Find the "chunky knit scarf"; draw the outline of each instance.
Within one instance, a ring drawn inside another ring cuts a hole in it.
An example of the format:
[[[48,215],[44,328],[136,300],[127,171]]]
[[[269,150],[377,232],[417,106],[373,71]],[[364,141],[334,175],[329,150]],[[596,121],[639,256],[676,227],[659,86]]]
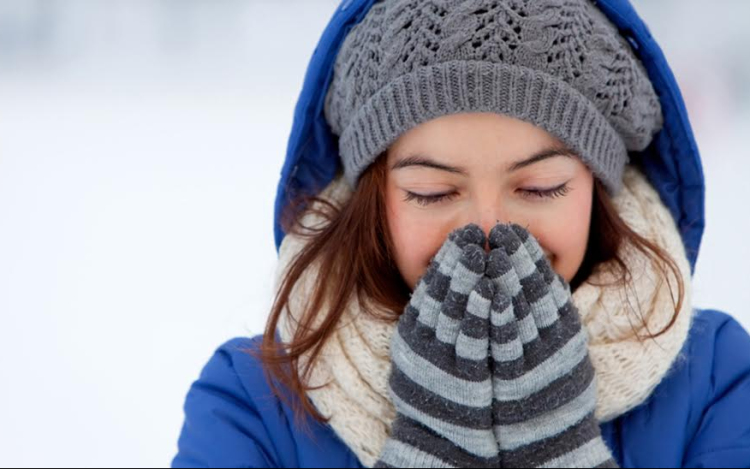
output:
[[[686,295],[676,323],[656,340],[637,340],[634,329],[642,336],[661,331],[671,321],[677,294],[677,284],[670,271],[671,288],[659,273],[658,268],[636,250],[627,247],[620,253],[634,275],[627,287],[600,287],[585,283],[574,292],[573,298],[589,334],[591,358],[596,369],[598,382],[597,418],[601,421],[612,420],[643,403],[665,376],[679,355],[688,333],[692,317],[690,269],[681,238],[673,218],[643,174],[629,165],[624,176],[624,189],[615,200],[618,213],[630,227],[665,250],[675,260],[685,283]],[[388,396],[387,384],[390,371],[390,340],[396,325],[379,322],[364,314],[358,301],[352,299],[339,327],[327,343],[314,367],[309,385],[328,385],[308,394],[319,412],[330,419],[330,426],[366,467],[374,465],[388,436],[396,412]],[[316,273],[316,266],[310,266],[292,292],[288,310],[279,327],[282,340],[288,342],[293,335],[297,315],[304,311]],[[280,249],[276,281],[277,290],[283,274],[305,243],[300,237],[287,236]],[[341,204],[352,195],[342,178],[338,178],[320,195]],[[590,280],[594,284],[606,284],[614,278],[605,263],[596,268]],[[304,222],[307,227],[322,222],[308,214]]]

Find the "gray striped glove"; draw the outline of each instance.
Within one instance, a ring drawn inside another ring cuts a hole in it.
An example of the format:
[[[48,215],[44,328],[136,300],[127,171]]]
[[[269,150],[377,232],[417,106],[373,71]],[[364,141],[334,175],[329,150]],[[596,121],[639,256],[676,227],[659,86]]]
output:
[[[425,275],[419,282],[394,334],[391,351],[392,371],[389,382],[391,397],[398,413],[376,467],[499,467],[498,448],[492,428],[492,383],[489,358],[490,308],[495,287],[485,275],[487,253],[483,250],[487,238],[477,225],[470,225],[452,233],[433,260]]]
[[[595,372],[589,357],[587,335],[581,324],[578,311],[573,304],[569,285],[552,268],[539,244],[528,231],[517,225],[497,225],[491,230],[487,275],[496,286],[497,292],[492,304],[492,364],[494,397],[493,408],[494,430],[503,467],[618,467],[601,437],[600,428],[595,418],[596,394]]]

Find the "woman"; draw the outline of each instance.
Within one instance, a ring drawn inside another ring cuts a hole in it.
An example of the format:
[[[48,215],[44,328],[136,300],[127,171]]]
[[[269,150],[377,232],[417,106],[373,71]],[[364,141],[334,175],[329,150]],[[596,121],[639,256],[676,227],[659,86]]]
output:
[[[691,303],[691,279],[703,231],[704,184],[700,160],[678,88],[656,43],[627,1],[549,0],[346,0],[334,15],[311,61],[300,100],[277,199],[278,292],[265,336],[231,341],[218,350],[186,397],[186,419],[173,466],[304,467],[436,466],[441,467],[687,467],[750,466],[750,337],[734,319],[720,312],[695,309]]]

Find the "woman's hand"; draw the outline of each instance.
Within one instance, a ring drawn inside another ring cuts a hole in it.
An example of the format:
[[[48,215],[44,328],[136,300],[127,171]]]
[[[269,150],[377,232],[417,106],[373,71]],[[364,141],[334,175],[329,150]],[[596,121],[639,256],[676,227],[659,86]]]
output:
[[[394,335],[391,352],[393,368],[389,383],[391,395],[397,412],[391,435],[384,448],[376,467],[499,467],[498,448],[492,426],[492,406],[493,394],[489,355],[490,345],[490,309],[496,286],[484,275],[487,257],[484,247],[487,238],[478,226],[471,225],[452,232],[419,282]]]
[[[587,335],[581,324],[578,312],[572,302],[570,288],[562,277],[554,272],[538,243],[530,233],[518,225],[497,225],[490,233],[490,252],[486,273],[497,289],[492,306],[491,365],[493,376],[493,408],[494,430],[499,449],[502,467],[617,467],[601,437],[600,428],[594,416],[596,401],[595,373],[589,357]]]

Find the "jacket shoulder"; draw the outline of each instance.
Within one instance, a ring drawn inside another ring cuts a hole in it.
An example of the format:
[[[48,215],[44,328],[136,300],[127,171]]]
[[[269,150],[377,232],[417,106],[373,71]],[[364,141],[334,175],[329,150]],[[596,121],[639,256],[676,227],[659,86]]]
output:
[[[696,314],[692,330],[688,359],[691,364],[689,371],[694,404],[691,413],[695,422],[694,431],[686,449],[683,467],[728,467],[745,466],[750,460],[750,391],[750,336],[740,323],[730,315],[716,310],[703,310]]]
[[[698,310],[694,314],[689,336],[678,359],[663,381],[644,404],[603,427],[604,433],[621,467],[745,467],[750,459],[750,418],[740,417],[750,415],[750,336],[736,320],[723,312],[712,310]]]
[[[188,392],[184,406],[185,419],[178,443],[178,453],[172,463],[172,467],[279,467],[279,463],[276,448],[272,436],[279,428],[272,428],[283,423],[278,421],[283,416],[278,413],[278,402],[272,398],[260,362],[249,353],[258,348],[260,337],[250,338],[237,338],[224,343],[213,354]],[[275,416],[275,421],[268,419]]]
[[[750,367],[750,336],[743,326],[733,317],[726,313],[720,311],[708,310],[697,310],[694,317],[686,350],[687,358],[691,360],[693,365],[706,364],[705,369],[715,375],[729,374],[744,371],[746,367]]]

